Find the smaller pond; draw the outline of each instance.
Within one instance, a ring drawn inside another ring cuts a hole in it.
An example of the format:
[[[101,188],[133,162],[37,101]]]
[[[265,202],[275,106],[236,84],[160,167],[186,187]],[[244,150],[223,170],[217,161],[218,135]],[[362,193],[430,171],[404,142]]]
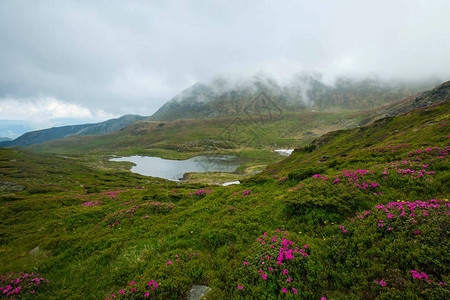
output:
[[[194,172],[204,173],[205,172],[225,172],[232,173],[242,164],[249,161],[248,159],[230,155],[224,155],[220,156],[198,156],[185,160],[172,160],[162,159],[158,157],[138,156],[123,157],[109,159],[112,161],[128,161],[137,164],[131,168],[132,172],[147,176],[158,177],[174,181],[182,180],[185,173]]]

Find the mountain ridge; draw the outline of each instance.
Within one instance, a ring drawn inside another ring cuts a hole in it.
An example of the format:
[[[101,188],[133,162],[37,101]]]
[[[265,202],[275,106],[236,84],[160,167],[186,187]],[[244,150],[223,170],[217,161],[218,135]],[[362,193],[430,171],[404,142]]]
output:
[[[55,139],[63,138],[74,135],[100,135],[112,133],[125,127],[137,121],[143,120],[147,117],[136,115],[125,115],[121,117],[97,123],[91,123],[76,125],[71,125],[56,127],[28,132],[11,141],[5,141],[0,143],[0,147],[23,146],[29,146],[35,144],[41,143]]]
[[[299,75],[287,82],[279,83],[274,79],[264,76],[256,76],[238,83],[234,83],[224,78],[219,78],[207,84],[203,83],[197,83],[186,89],[164,104],[161,108],[147,119],[151,121],[172,121],[178,119],[199,119],[220,117],[234,115],[257,113],[268,108],[261,104],[257,107],[249,108],[248,103],[254,102],[262,91],[277,109],[283,111],[294,111],[317,110],[324,111],[343,110],[361,110],[373,108],[391,103],[431,87],[425,84],[419,85],[404,83],[397,83],[393,84],[377,79],[354,80],[347,78],[338,78],[333,86],[324,83],[319,75]]]

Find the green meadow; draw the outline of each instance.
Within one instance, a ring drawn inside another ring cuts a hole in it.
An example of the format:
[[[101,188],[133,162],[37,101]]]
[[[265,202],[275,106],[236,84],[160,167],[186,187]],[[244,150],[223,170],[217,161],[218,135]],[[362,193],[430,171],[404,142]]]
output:
[[[142,122],[124,129],[119,139],[113,134],[102,137],[72,138],[33,146],[29,150],[0,148],[0,249],[1,299],[184,299],[195,284],[210,286],[209,299],[450,299],[449,208],[450,175],[448,153],[450,149],[450,102],[446,101],[400,116],[382,119],[364,127],[355,127],[361,116],[321,113],[287,114],[260,132],[261,140],[248,139],[248,144],[212,146],[206,143],[185,144],[189,141],[212,139],[220,133],[221,124],[204,121]],[[166,154],[167,158],[186,158],[205,151],[226,153],[239,150],[242,155],[253,159],[261,172],[241,178],[241,184],[227,187],[189,182],[184,184],[134,174],[128,171],[130,164],[107,162],[107,154]],[[261,146],[277,133],[280,137],[277,147],[298,147],[290,157],[284,159]],[[311,122],[298,129],[298,118],[311,118],[324,124],[314,128]],[[273,162],[264,168],[263,162],[269,157]],[[285,123],[286,133],[275,131]],[[308,131],[318,135],[303,136],[298,134]],[[209,130],[200,134],[191,128]],[[252,124],[245,130],[256,131]],[[244,131],[243,138],[251,134]]]

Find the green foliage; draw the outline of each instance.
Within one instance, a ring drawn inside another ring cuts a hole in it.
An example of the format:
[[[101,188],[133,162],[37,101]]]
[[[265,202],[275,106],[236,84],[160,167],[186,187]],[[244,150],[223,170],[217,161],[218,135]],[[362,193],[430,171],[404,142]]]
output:
[[[212,299],[258,298],[351,299],[448,299],[450,265],[448,247],[449,235],[448,200],[450,176],[448,156],[450,132],[448,128],[450,104],[447,102],[374,124],[362,130],[357,128],[327,135],[314,141],[314,151],[299,150],[281,162],[270,165],[260,173],[242,181],[241,185],[227,187],[177,183],[138,175],[105,167],[97,156],[58,156],[0,148],[0,180],[6,188],[0,192],[0,275],[15,272],[39,273],[50,282],[39,288],[34,297],[40,299],[105,299],[113,294],[119,299],[142,299],[149,292],[149,298],[164,299],[185,298],[193,284],[207,285],[213,289],[207,296]],[[284,253],[281,266],[277,262],[280,251]],[[158,128],[170,129],[170,123]],[[283,246],[283,239],[293,242]]]

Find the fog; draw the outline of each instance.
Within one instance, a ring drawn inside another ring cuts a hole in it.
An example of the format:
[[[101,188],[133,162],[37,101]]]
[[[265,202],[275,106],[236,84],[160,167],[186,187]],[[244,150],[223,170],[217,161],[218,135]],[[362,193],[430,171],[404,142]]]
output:
[[[379,1],[220,1],[6,1],[0,3],[0,120],[39,120],[40,124],[50,124],[53,119],[62,118],[102,120],[129,113],[150,115],[167,101],[196,82],[208,82],[224,74],[229,78],[245,78],[261,71],[280,81],[290,80],[295,74],[306,72],[320,73],[325,81],[331,84],[337,76],[349,76],[353,78],[376,77],[386,80],[425,80],[431,78],[446,81],[450,79],[450,4],[448,0],[419,1],[415,0]]]

